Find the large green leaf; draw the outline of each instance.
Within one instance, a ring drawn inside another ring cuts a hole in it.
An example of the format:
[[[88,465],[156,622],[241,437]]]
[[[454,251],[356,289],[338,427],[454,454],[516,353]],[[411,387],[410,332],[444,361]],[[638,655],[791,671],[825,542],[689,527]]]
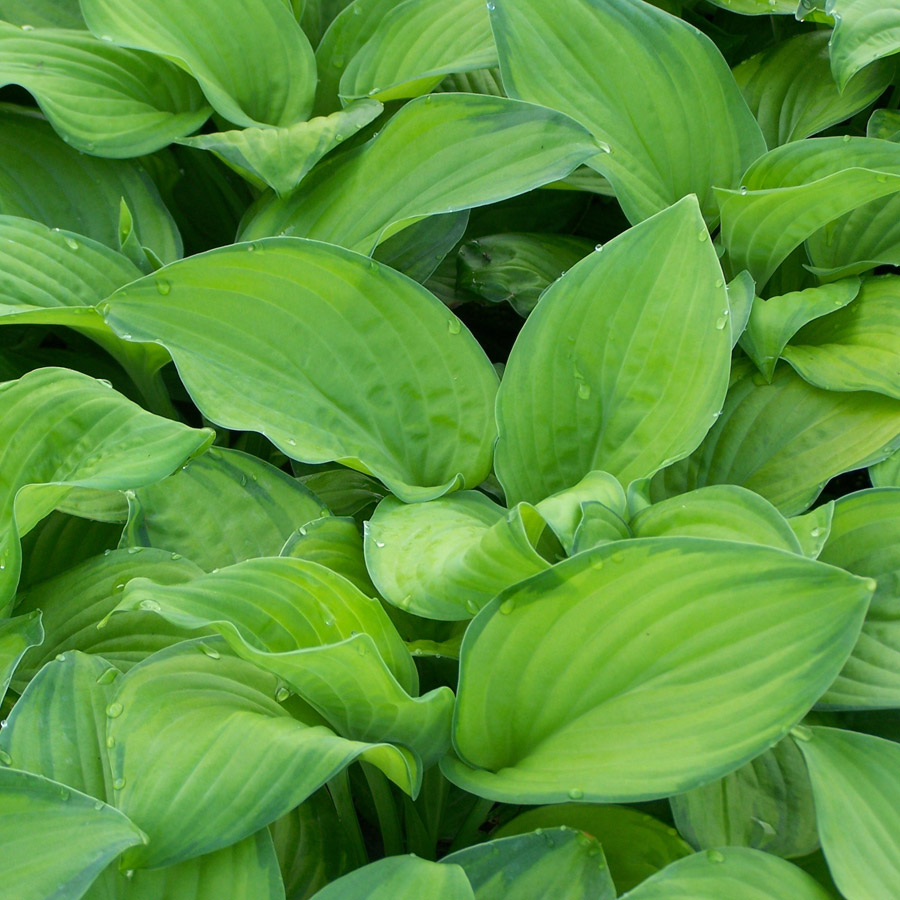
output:
[[[427,217],[404,229],[381,243],[373,253],[373,258],[388,265],[420,283],[425,283],[463,238],[469,219],[469,209]]]
[[[42,642],[44,635],[39,610],[30,613],[0,620],[0,701],[1,703],[17,666],[28,648],[37,646]]]
[[[6,107],[0,110],[0,210],[4,215],[19,216],[92,238],[114,249],[119,249],[119,223],[120,201],[123,197],[134,217],[136,231],[141,244],[149,248],[165,263],[178,258],[182,250],[181,238],[174,221],[162,202],[156,187],[139,163],[122,160],[105,160],[83,155],[66,145],[53,131],[49,124],[30,111]]]
[[[648,538],[611,543],[577,555],[501,594],[469,626],[462,645],[459,691],[454,723],[454,745],[459,759],[446,758],[442,764],[446,777],[472,793],[509,802],[540,803],[570,799],[599,801],[640,800],[671,795],[732,771],[777,742],[827,688],[849,655],[859,633],[874,583],[803,557],[766,547],[696,538]]]
[[[223,248],[179,262],[114,294],[101,305],[109,323],[118,334],[140,341],[158,341],[168,348],[194,401],[209,419],[228,428],[261,431],[289,457],[317,463],[336,460],[379,477],[402,499],[427,499],[460,487],[477,485],[488,474],[494,437],[493,404],[497,378],[485,354],[459,320],[425,289],[394,271],[344,248],[292,238],[275,239]],[[267,312],[248,321],[247,309],[262,304]]]
[[[467,491],[422,504],[407,505],[390,496],[381,502],[367,526],[365,548],[367,567],[374,584],[385,599],[414,614],[428,618],[454,620],[470,618],[503,589],[549,567],[549,563],[537,553],[535,546],[545,526],[544,520],[533,506],[521,504],[508,512],[479,492]]]
[[[829,58],[830,33],[826,30],[803,32],[770,47],[744,61],[734,69],[734,76],[751,110],[755,115],[770,148],[808,137],[852,116],[876,100],[891,82],[894,70],[893,63],[883,62],[870,66],[840,92],[831,77]]]
[[[328,241],[369,254],[380,241],[421,217],[492,203],[559,179],[597,152],[597,145],[586,130],[566,116],[545,108],[509,99],[468,94],[444,94],[420,98],[405,105],[371,141],[318,167],[291,197],[279,200],[265,194],[252,210],[242,234],[246,240],[282,233]]]
[[[558,109],[577,119],[610,148],[610,153],[596,156],[589,163],[609,179],[629,220],[637,223],[691,193],[697,194],[705,218],[711,222],[718,218],[712,186],[737,187],[741,174],[765,149],[765,141],[721,54],[711,40],[692,26],[640,0],[556,0],[551,4],[535,0],[505,0],[494,5],[491,17],[507,94]]]
[[[287,539],[298,527],[329,513],[319,500],[299,482],[263,460],[235,450],[213,448],[162,481],[137,490],[129,499],[129,515],[120,546],[155,547],[183,555],[207,571],[256,557],[277,556]],[[193,515],[185,515],[186,510],[193,510]]]
[[[720,417],[695,453],[661,472],[652,484],[652,497],[660,499],[710,484],[739,484],[764,496],[786,516],[802,512],[810,506],[829,479],[840,473],[867,466],[888,456],[900,445],[900,402],[872,392],[832,392],[813,387],[785,364],[777,368],[771,385],[747,363],[735,367],[735,377]]]
[[[18,770],[0,767],[0,843],[4,850],[0,863],[0,882],[7,897],[19,900],[78,900],[106,865],[128,848],[142,843],[146,838],[127,817],[102,802],[54,781]]]
[[[0,384],[0,416],[5,424],[0,440],[0,467],[5,474],[0,490],[0,611],[6,608],[15,591],[21,569],[20,535],[27,533],[64,498],[72,487],[112,490],[135,488],[161,479],[189,457],[204,450],[214,437],[209,429],[194,429],[149,413],[93,378],[64,369],[38,369],[15,381]]]
[[[850,900],[893,900],[900,877],[900,794],[896,774],[900,765],[900,744],[880,738],[836,729],[816,727],[798,734],[798,744],[808,764],[814,793],[820,840],[832,875],[843,896]]]
[[[484,0],[405,0],[386,13],[367,42],[350,60],[341,78],[339,90],[343,101],[372,96],[381,101],[417,96],[432,89],[448,74],[485,68],[497,65],[497,54]]]
[[[725,399],[730,361],[729,307],[722,273],[695,198],[691,196],[624,233],[581,262],[550,287],[520,333],[509,359],[497,399],[498,441],[494,468],[510,503],[539,500],[580,480],[588,471],[601,468],[624,483],[651,475],[666,465],[689,454],[701,442]]]
[[[623,900],[740,900],[831,900],[830,895],[811,877],[797,867],[777,857],[752,849],[724,847],[694,855],[675,862],[624,896]]]
[[[79,6],[79,0],[0,0],[0,19],[22,26],[29,25],[33,27],[53,27],[75,29],[83,29],[84,25]]]
[[[130,581],[118,609],[152,611],[184,630],[210,629],[222,635],[237,655],[280,677],[323,716],[337,732],[355,741],[394,741],[409,747],[430,763],[441,757],[448,744],[453,695],[449,688],[439,688],[419,698],[415,664],[379,602],[360,593],[349,581],[318,564],[291,558],[248,560],[179,585],[158,585],[144,579]]]
[[[0,84],[19,84],[30,92],[60,136],[77,150],[99,156],[119,158],[138,156],[155,151],[200,127],[211,112],[195,81],[169,62],[155,55],[122,49],[84,32],[55,29],[24,31],[11,24],[0,22]]]
[[[242,126],[267,125],[290,125],[309,117],[315,92],[315,59],[310,44],[283,0],[196,0],[188,5],[171,0],[81,0],[82,11],[89,29],[98,37],[126,47],[150,51],[171,60],[195,76],[212,106],[229,121]]]
[[[750,847],[788,858],[808,855],[818,848],[815,812],[809,778],[803,759],[792,740],[785,739],[744,766],[720,779],[671,798],[672,810],[680,832],[698,849],[732,846]]]
[[[309,709],[295,703],[287,708],[278,701],[279,679],[230,654],[223,640],[213,638],[184,642],[153,655],[119,679],[115,699],[107,709],[107,732],[116,804],[151,836],[151,843],[126,855],[129,867],[155,867],[178,862],[227,846],[253,833],[286,813],[357,758],[373,763],[408,792],[415,792],[421,776],[408,753],[390,745],[357,743],[338,737]]]
[[[860,70],[870,66],[873,61],[900,52],[900,10],[895,3],[876,0],[831,0],[827,8],[835,20],[834,34],[829,43],[832,72],[839,88],[844,90],[854,75]]]
[[[536,833],[512,835],[472,846],[444,857],[442,863],[460,866],[465,872],[475,894],[475,900],[534,900],[551,897],[555,900],[614,900],[616,892],[601,846],[595,838],[566,827],[541,829]]]

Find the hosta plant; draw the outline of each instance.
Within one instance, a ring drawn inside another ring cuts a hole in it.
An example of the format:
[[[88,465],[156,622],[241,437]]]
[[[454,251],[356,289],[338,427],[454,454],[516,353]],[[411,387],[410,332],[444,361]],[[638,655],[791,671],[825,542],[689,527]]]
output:
[[[322,0],[0,0],[0,900],[724,900],[896,900],[900,878],[900,313],[900,81],[900,2],[890,0]]]

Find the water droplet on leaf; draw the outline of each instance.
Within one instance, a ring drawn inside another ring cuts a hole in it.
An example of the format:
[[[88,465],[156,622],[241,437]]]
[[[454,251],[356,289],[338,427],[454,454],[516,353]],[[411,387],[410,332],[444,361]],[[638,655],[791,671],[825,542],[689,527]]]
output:
[[[726,860],[723,854],[717,850],[707,850],[706,855],[708,860],[713,863],[722,863]]]
[[[216,660],[220,659],[220,654],[214,649],[203,643],[198,645],[201,652],[211,659]]]
[[[512,613],[516,606],[516,602],[514,598],[508,598],[501,603],[499,607],[499,612],[504,615]]]
[[[164,295],[168,295],[171,290],[171,283],[167,280],[159,277],[156,281],[156,286],[159,294]]]
[[[106,715],[110,718],[117,718],[123,712],[123,708],[122,704],[118,702],[114,702],[107,707],[106,711]]]

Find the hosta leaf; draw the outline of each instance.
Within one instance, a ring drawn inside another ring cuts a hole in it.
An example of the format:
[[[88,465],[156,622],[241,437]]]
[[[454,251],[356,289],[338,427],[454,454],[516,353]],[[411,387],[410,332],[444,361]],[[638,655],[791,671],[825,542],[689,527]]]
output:
[[[120,678],[106,732],[113,743],[110,756],[116,804],[151,836],[151,844],[126,855],[129,867],[155,867],[178,862],[224,847],[253,833],[287,812],[358,757],[379,767],[407,791],[415,792],[419,778],[409,754],[393,746],[347,741],[323,726],[311,710],[299,720],[276,700],[277,677],[230,655],[220,639],[184,642],[153,655]]]
[[[784,739],[744,766],[720,779],[671,798],[671,804],[676,823],[682,835],[699,849],[733,846],[750,847],[788,858],[808,855],[818,848],[815,811],[809,778],[803,758],[792,739]]]
[[[289,535],[302,525],[328,513],[319,500],[299,482],[259,458],[234,450],[213,448],[164,480],[137,490],[129,500],[129,517],[120,546],[155,547],[184,555],[206,571],[256,557],[277,556]],[[198,511],[194,516],[185,516],[185,510]]]
[[[900,402],[872,392],[832,392],[813,387],[783,363],[769,385],[747,365],[738,367],[721,415],[699,448],[691,456],[661,472],[653,482],[652,495],[655,500],[711,484],[739,484],[765,497],[787,517],[804,511],[811,505],[829,479],[844,472],[863,467],[889,456],[900,444]]]
[[[841,281],[765,299],[754,298],[747,326],[740,340],[741,347],[769,382],[773,378],[776,365],[787,344],[802,327],[816,318],[829,315],[852,301],[859,293],[860,283],[858,278],[849,278]]]
[[[132,553],[126,550],[111,551],[75,564],[70,568],[19,593],[17,613],[41,610],[46,637],[42,645],[29,651],[16,674],[14,685],[21,687],[59,653],[71,650],[100,655],[123,671],[152,653],[186,638],[186,632],[157,618],[135,613],[117,615],[99,628],[122,598],[121,592],[130,578],[151,578],[162,584],[182,584],[203,573],[192,563],[161,550],[145,549]]]
[[[42,642],[44,635],[39,610],[26,614],[0,620],[0,702],[2,702],[11,679],[16,668],[28,648],[37,646]]]
[[[82,11],[88,27],[95,35],[125,47],[147,50],[172,60],[196,78],[213,108],[228,120],[240,126],[292,124],[309,117],[315,92],[315,59],[310,44],[283,0],[196,0],[190,6],[171,0],[82,0]]]
[[[5,22],[0,22],[0,84],[19,84],[31,93],[59,135],[76,149],[99,156],[121,158],[138,156],[154,152],[203,125],[210,112],[195,81],[159,56],[122,49],[84,32],[45,28],[27,32]]]
[[[891,82],[894,67],[889,61],[870,66],[840,92],[831,77],[828,46],[831,35],[827,30],[804,32],[772,46],[743,62],[734,69],[734,76],[748,105],[756,117],[770,148],[805,138],[852,116],[876,100]]]
[[[83,29],[84,25],[79,6],[79,0],[0,0],[0,19],[22,26],[27,25],[34,27],[53,27],[75,29]]]
[[[464,94],[444,94],[420,98],[405,105],[370,142],[319,167],[291,197],[279,200],[265,194],[251,212],[242,236],[246,240],[282,233],[323,240],[369,254],[379,242],[419,218],[495,202],[561,178],[598,151],[588,132],[568,117],[542,107],[503,98]]]
[[[707,432],[723,402],[727,386],[731,346],[728,324],[729,309],[722,273],[695,198],[688,198],[624,233],[572,268],[550,287],[520,333],[511,354],[498,395],[497,414],[500,435],[496,450],[495,468],[510,504],[523,500],[536,501],[573,484],[594,468],[604,470],[624,483],[651,475],[663,466],[692,452]]]
[[[343,467],[337,467],[300,477],[300,481],[314,493],[337,516],[353,516],[367,518],[369,513],[387,493],[386,488],[376,479],[366,474]]]
[[[782,355],[804,379],[817,386],[831,391],[872,391],[900,399],[900,389],[896,377],[900,360],[900,277],[883,276],[867,280],[852,303],[808,324],[796,333]]]
[[[574,534],[569,555],[574,555],[612,541],[624,540],[634,536],[624,517],[600,502],[587,502],[582,505],[582,518]]]
[[[104,160],[82,155],[64,144],[45,121],[32,114],[7,107],[0,111],[0,213],[23,217],[89,237],[115,249],[119,248],[119,220],[120,200],[124,198],[133,214],[139,241],[165,262],[178,258],[182,250],[181,238],[173,219],[161,201],[157,189],[142,167],[131,161]]]
[[[471,623],[463,641],[458,699],[454,722],[454,745],[459,759],[446,758],[442,764],[446,776],[463,788],[484,797],[519,803],[542,803],[573,799],[595,801],[641,800],[671,795],[732,771],[778,741],[829,685],[848,656],[857,637],[874,584],[817,562],[767,547],[691,538],[648,538],[611,543],[573,557],[501,594]]]
[[[625,895],[623,900],[721,900],[726,897],[730,900],[831,900],[830,895],[812,878],[796,866],[769,854],[746,848],[724,847],[678,860]]]
[[[341,78],[339,90],[342,99],[349,100],[370,96],[383,101],[414,96],[431,91],[447,74],[486,68],[498,64],[487,8],[482,0],[407,0],[395,6],[381,19],[371,37],[349,62]]]
[[[835,18],[834,34],[829,43],[832,72],[839,88],[844,90],[855,73],[869,66],[873,61],[900,52],[900,12],[894,3],[877,2],[877,0],[831,0],[827,9]]]
[[[273,558],[248,561],[198,578],[186,585],[157,585],[145,579],[129,582],[118,610],[151,610],[184,630],[210,629],[222,635],[237,655],[282,678],[289,687],[320,712],[335,730],[352,740],[401,742],[432,763],[446,750],[454,694],[447,688],[439,688],[420,698],[414,696],[419,685],[413,661],[379,602],[360,593],[350,582],[320,565],[296,559]]]
[[[597,839],[601,845],[614,883],[619,892],[627,891],[670,863],[692,852],[690,847],[678,835],[675,829],[642,812],[623,806],[568,803],[535,808],[524,812],[495,832],[494,838],[560,826],[581,830]]]
[[[194,429],[149,413],[96,380],[69,370],[49,368],[36,370],[15,381],[0,384],[0,415],[6,428],[0,440],[0,464],[5,475],[0,496],[0,611],[4,608],[14,594],[21,567],[19,536],[28,532],[64,498],[71,486],[107,490],[134,488],[160,479],[189,457],[207,448],[214,435],[207,429]]]
[[[373,258],[388,265],[420,283],[424,283],[459,242],[465,233],[469,218],[469,210],[430,216],[406,228],[379,244],[373,254]]]
[[[211,151],[237,172],[260,187],[268,185],[280,195],[290,193],[322,157],[379,115],[384,107],[374,100],[365,100],[351,105],[326,117],[318,117],[281,128],[251,127],[240,130],[200,135],[181,139],[179,143],[196,148]]]
[[[754,0],[709,0],[715,5],[741,15],[770,15],[774,14],[793,15],[797,12],[797,3],[793,0]]]
[[[541,897],[552,897],[556,900],[614,900],[616,891],[600,845],[596,839],[566,827],[556,827],[537,833],[512,835],[472,846],[444,857],[441,862],[460,866],[464,870],[478,900],[530,900]]]
[[[900,134],[900,114],[897,110],[881,108],[874,110],[867,123],[866,136],[895,141]]]
[[[788,521],[803,549],[804,555],[814,559],[818,558],[830,534],[834,509],[834,501],[830,501],[805,514],[791,517]]]
[[[638,512],[629,523],[635,537],[652,537],[673,536],[698,537],[759,544],[796,553],[802,553],[801,546],[788,522],[771,503],[749,490],[733,485],[711,485],[662,501]]]
[[[900,746],[892,741],[837,729],[816,727],[800,734],[798,744],[808,764],[814,793],[820,840],[832,875],[843,896],[850,900],[893,900],[900,875],[900,822],[898,816],[900,801],[896,774],[900,761]]]
[[[477,485],[488,473],[494,436],[492,407],[497,378],[486,356],[459,320],[425,289],[396,272],[350,251],[317,242],[280,238],[253,244],[223,248],[179,262],[114,294],[102,307],[112,329],[140,341],[157,341],[168,348],[194,401],[209,419],[228,428],[260,431],[290,457],[316,463],[336,460],[376,476],[403,499],[428,499],[459,487]],[[248,331],[247,308],[264,303],[267,315],[256,317]]]
[[[18,770],[0,767],[0,839],[4,852],[0,865],[0,879],[8,896],[21,900],[45,900],[50,897],[75,900],[83,895],[99,873],[124,850],[142,843],[146,838],[125,815],[102,802],[54,781]],[[6,887],[14,887],[15,893],[7,892]]]
[[[732,347],[736,346],[745,331],[752,311],[752,307],[755,296],[755,284],[748,271],[744,270],[726,284],[730,314],[730,328],[732,343]]]
[[[765,141],[720,53],[711,40],[685,22],[638,0],[558,0],[551,5],[535,0],[506,0],[496,3],[491,16],[506,92],[511,96],[556,108],[585,125],[612,152],[594,157],[589,163],[611,181],[624,211],[631,222],[641,221],[691,193],[697,194],[705,218],[710,222],[718,217],[711,186],[738,186],[741,173],[765,150]]]
[[[416,615],[428,618],[454,620],[470,618],[503,589],[550,566],[534,548],[546,524],[534,507],[523,503],[508,512],[479,492],[466,491],[423,504],[406,505],[391,496],[382,501],[366,528],[365,555],[370,576],[382,596],[392,603]]]

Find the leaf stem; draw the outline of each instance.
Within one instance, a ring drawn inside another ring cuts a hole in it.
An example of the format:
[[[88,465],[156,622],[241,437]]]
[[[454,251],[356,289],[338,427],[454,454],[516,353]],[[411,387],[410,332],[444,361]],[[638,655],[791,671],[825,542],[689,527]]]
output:
[[[346,767],[326,783],[331,794],[338,816],[349,842],[349,855],[355,869],[368,863],[368,855],[350,789],[348,773]]]
[[[380,828],[385,856],[392,856],[404,853],[404,844],[400,821],[396,804],[385,775],[370,764],[362,762],[360,764],[371,794]]]

